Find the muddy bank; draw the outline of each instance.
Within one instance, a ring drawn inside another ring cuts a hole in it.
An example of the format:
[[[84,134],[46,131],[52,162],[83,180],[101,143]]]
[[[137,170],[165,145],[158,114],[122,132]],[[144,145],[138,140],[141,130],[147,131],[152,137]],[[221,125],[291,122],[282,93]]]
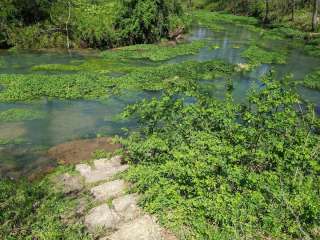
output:
[[[49,149],[48,154],[49,158],[55,159],[61,164],[73,164],[78,163],[82,161],[89,160],[92,158],[92,154],[97,150],[103,150],[107,152],[113,152],[122,146],[119,144],[114,144],[111,138],[103,137],[94,139],[77,140],[60,144]]]

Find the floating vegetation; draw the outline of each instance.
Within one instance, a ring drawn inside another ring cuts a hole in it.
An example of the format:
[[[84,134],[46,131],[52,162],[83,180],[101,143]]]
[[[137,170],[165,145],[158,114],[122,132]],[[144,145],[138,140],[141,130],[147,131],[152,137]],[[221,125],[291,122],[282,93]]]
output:
[[[220,47],[220,46],[216,44],[214,44],[209,48],[213,50],[221,48]]]
[[[78,65],[62,64],[46,64],[33,66],[31,69],[32,71],[36,71],[59,72],[97,72],[101,73],[124,72],[124,73],[129,72],[137,68],[137,67],[127,61],[117,61],[106,59],[88,59],[88,60]]]
[[[320,70],[318,70],[316,71],[311,73],[306,76],[303,82],[304,86],[308,87],[309,88],[320,90]]]
[[[102,57],[109,59],[148,59],[154,61],[161,61],[170,59],[178,56],[196,54],[198,53],[200,49],[206,46],[206,41],[201,40],[197,41],[194,41],[190,43],[175,44],[169,45],[171,44],[146,44],[134,45],[106,51],[102,53]]]
[[[172,82],[184,84],[187,81],[194,81],[201,79],[201,75],[210,73],[213,78],[232,73],[234,66],[220,61],[209,61],[207,62],[187,62],[176,64],[167,64],[159,66],[147,67],[130,67],[130,72],[120,77],[109,77],[103,74],[92,72],[70,74],[60,75],[62,74],[52,75],[30,74],[6,74],[0,75],[0,84],[4,85],[5,89],[0,94],[0,101],[7,102],[34,100],[43,97],[63,99],[103,99],[124,89],[150,90],[155,91],[162,89]]]
[[[10,110],[0,111],[0,122],[14,122],[23,121],[40,119],[44,118],[45,114],[42,112],[34,110],[22,109],[8,109]]]
[[[245,26],[253,30],[259,30],[259,28],[255,26],[259,24],[257,19],[252,17],[236,16],[234,15],[221,13],[204,11],[195,11],[193,16],[194,16],[195,21],[201,26],[207,27],[208,28],[213,31],[218,32],[224,30],[224,27],[221,26],[221,23],[227,23]]]
[[[5,145],[17,145],[22,144],[27,142],[26,139],[21,138],[13,139],[4,139],[0,138],[0,146]]]
[[[80,70],[79,66],[70,65],[64,64],[44,64],[40,65],[37,65],[32,67],[31,70],[34,71],[78,71]]]
[[[255,66],[257,66],[261,64],[282,64],[286,63],[286,59],[287,55],[284,53],[269,51],[263,49],[254,45],[252,46],[251,46],[243,52],[242,51],[241,56],[247,59],[250,65]]]

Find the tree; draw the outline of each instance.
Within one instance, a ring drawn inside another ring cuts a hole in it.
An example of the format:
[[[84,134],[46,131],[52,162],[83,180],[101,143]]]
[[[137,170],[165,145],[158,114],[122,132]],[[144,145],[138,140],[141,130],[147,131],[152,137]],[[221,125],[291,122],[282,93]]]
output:
[[[291,21],[294,21],[295,7],[295,0],[291,0],[290,4],[291,3],[290,9],[291,7]]]
[[[270,7],[269,0],[265,0],[265,12],[264,23],[266,24],[270,23],[270,17],[269,19],[270,11]]]
[[[317,31],[318,25],[318,13],[320,2],[320,0],[313,0],[313,7],[312,22],[312,31]]]

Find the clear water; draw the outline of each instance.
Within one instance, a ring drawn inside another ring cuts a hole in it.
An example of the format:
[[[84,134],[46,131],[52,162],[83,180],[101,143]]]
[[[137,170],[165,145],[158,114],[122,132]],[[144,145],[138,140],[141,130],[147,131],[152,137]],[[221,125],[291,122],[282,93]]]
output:
[[[128,105],[144,98],[150,98],[159,94],[155,93],[140,91],[142,92],[126,92],[119,96],[114,96],[104,101],[87,101],[81,100],[73,101],[49,100],[45,99],[30,103],[16,103],[8,104],[0,103],[0,111],[12,108],[27,108],[40,110],[45,112],[45,118],[40,120],[18,122],[14,123],[0,123],[0,138],[9,139],[22,139],[24,144],[0,146],[0,175],[7,175],[16,177],[22,174],[26,175],[43,169],[50,165],[54,165],[55,161],[45,156],[48,148],[57,144],[76,139],[94,137],[101,134],[110,136],[122,133],[122,128],[134,128],[137,124],[133,121],[122,121],[117,118],[118,114]],[[221,59],[231,63],[246,63],[240,54],[253,40],[259,39],[259,35],[238,26],[226,25],[228,31],[214,32],[204,28],[194,28],[188,40],[208,39],[208,46],[200,50],[199,54],[176,57],[164,63],[175,63],[189,60],[204,61],[214,59]],[[276,68],[279,78],[291,72],[295,80],[301,79],[307,74],[320,67],[320,58],[316,58],[305,55],[299,47],[292,47],[289,41],[262,40],[265,47],[274,50],[286,48],[290,52],[287,64],[274,66],[262,65],[250,73],[237,75],[234,80],[234,90],[233,94],[236,101],[240,102],[245,100],[245,95],[253,83],[259,83],[260,77],[272,68]],[[32,66],[43,64],[67,64],[76,61],[84,61],[90,58],[98,58],[98,52],[76,53],[54,52],[29,52],[16,54],[4,51],[0,52],[0,73],[30,73]],[[201,86],[204,91],[213,96],[223,98],[226,89],[224,81],[218,79],[214,81],[201,81]],[[320,92],[302,87],[298,90],[303,98],[316,104],[320,112]],[[218,50],[210,48],[214,45],[219,46]],[[146,62],[137,61],[138,65]]]

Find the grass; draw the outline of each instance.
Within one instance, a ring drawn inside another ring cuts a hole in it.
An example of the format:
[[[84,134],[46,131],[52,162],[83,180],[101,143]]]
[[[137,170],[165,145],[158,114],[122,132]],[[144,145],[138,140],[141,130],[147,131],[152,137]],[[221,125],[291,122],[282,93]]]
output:
[[[14,181],[4,179],[0,179],[0,238],[6,240],[19,239],[37,239],[41,240],[60,239],[72,240],[76,239],[85,240],[90,240],[94,238],[86,232],[80,220],[76,215],[75,210],[80,200],[69,195],[65,195],[56,188],[53,179],[60,174],[69,171],[69,167],[60,167],[53,173],[48,175],[43,179],[32,182],[26,180]]]

